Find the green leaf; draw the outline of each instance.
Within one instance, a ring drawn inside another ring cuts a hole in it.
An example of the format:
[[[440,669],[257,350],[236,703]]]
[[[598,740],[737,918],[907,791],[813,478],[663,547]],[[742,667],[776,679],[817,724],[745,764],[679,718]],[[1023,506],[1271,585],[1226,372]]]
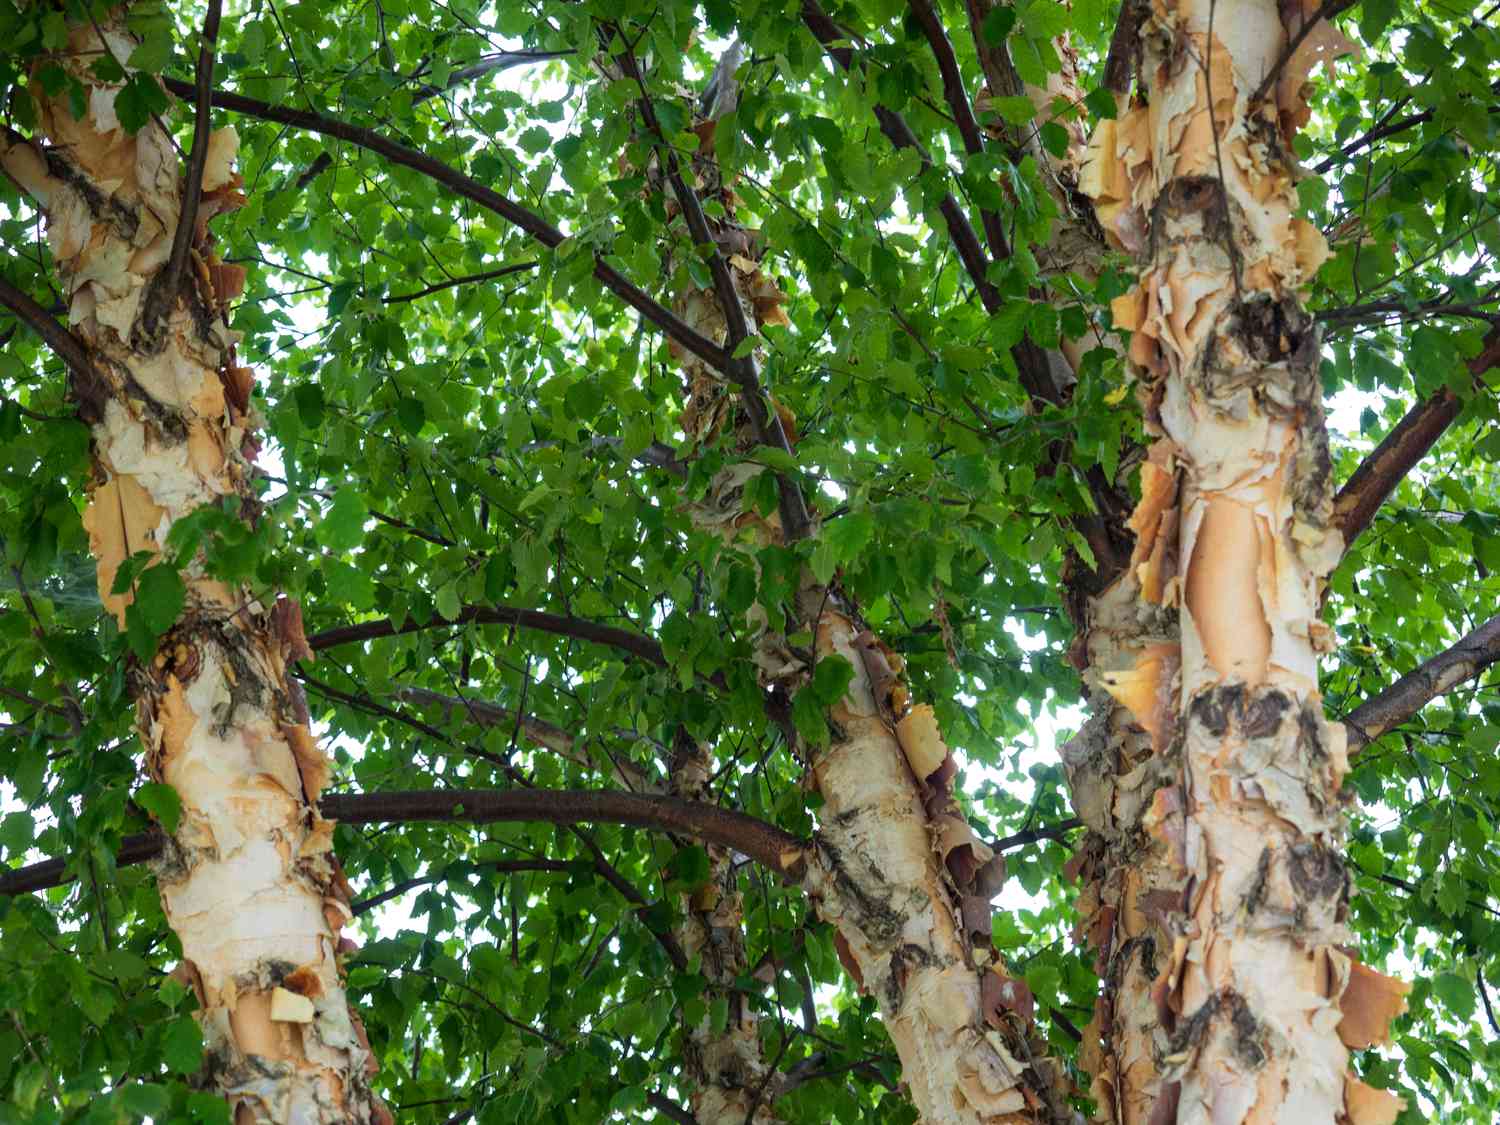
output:
[[[1016,10],[1008,5],[997,5],[985,16],[981,26],[982,35],[989,46],[996,47],[1004,44],[1016,22]]]
[[[856,558],[869,544],[872,538],[875,526],[874,516],[869,511],[850,512],[837,519],[830,520],[824,525],[822,536],[829,545],[838,564],[847,564]]]
[[[1448,1009],[1463,1022],[1469,1021],[1475,1015],[1476,1005],[1475,984],[1457,973],[1449,972],[1440,972],[1432,978],[1432,988],[1434,993]]]
[[[175,790],[167,784],[158,782],[147,782],[138,788],[134,795],[135,802],[148,812],[154,815],[168,834],[176,833],[182,809],[181,799]]]
[[[122,1103],[130,1113],[143,1118],[155,1118],[165,1113],[171,1104],[170,1092],[162,1085],[151,1083],[130,1083],[121,1088],[120,1092]]]
[[[182,613],[186,598],[186,586],[176,569],[163,563],[145,569],[136,582],[133,607],[139,613],[146,628],[159,637],[175,625]]]
[[[434,600],[439,613],[448,621],[456,621],[461,611],[461,604],[456,583],[447,583],[437,591]]]
[[[803,692],[810,691],[821,708],[829,708],[843,698],[854,676],[854,668],[847,659],[837,654],[830,654],[820,659],[817,663],[811,683]]]
[[[153,115],[159,115],[169,107],[164,91],[144,73],[134,73],[120,90],[115,101],[115,112],[122,126],[128,134],[135,134],[151,120]]]
[[[196,1019],[191,1016],[182,1016],[173,1021],[168,1027],[162,1042],[163,1058],[169,1070],[179,1074],[190,1074],[197,1071],[202,1061],[204,1044],[201,1029]]]
[[[552,134],[542,126],[534,126],[524,131],[517,139],[517,142],[524,151],[533,156],[549,149],[552,144]]]
[[[397,403],[396,412],[403,429],[409,434],[414,436],[419,433],[426,421],[426,409],[421,399],[411,396],[402,396]]]
[[[317,528],[317,538],[325,547],[335,551],[351,550],[362,543],[364,535],[364,524],[368,516],[368,507],[362,495],[352,485],[344,485],[337,490],[330,506]]]

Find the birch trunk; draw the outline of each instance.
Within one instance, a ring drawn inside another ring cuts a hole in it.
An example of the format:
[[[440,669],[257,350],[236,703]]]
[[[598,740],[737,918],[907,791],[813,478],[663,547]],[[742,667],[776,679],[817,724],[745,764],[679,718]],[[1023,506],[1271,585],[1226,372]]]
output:
[[[911,706],[898,656],[868,631],[841,592],[804,570],[794,605],[787,606],[785,631],[770,627],[767,608],[757,606],[756,664],[762,684],[785,702],[806,686],[818,661],[837,656],[849,662],[855,675],[844,697],[826,713],[830,741],[822,748],[806,745],[786,723],[787,737],[808,765],[807,784],[821,795],[820,825],[804,884],[820,917],[835,926],[840,957],[862,991],[874,996],[899,1057],[912,1100],[926,1125],[1014,1125],[1071,1120],[1062,1068],[1032,1037],[1032,999],[1023,982],[1010,976],[990,943],[990,900],[1003,879],[1004,867],[974,835],[950,792],[956,768],[928,705]],[[765,247],[734,221],[734,196],[711,160],[700,158],[693,169],[695,194],[720,202],[727,218],[712,222],[712,234],[732,273],[736,293],[751,324],[785,323],[780,290],[759,265]],[[688,382],[682,429],[697,444],[718,440],[746,452],[756,441],[723,376],[701,360],[674,349]],[[695,523],[732,541],[741,537],[756,546],[784,543],[780,520],[744,510],[744,489],[763,467],[742,461],[722,471],[690,510]],[[679,294],[675,309],[692,328],[718,343],[729,340],[726,319],[713,290],[690,288]],[[799,628],[815,637],[813,651],[795,651],[785,638]],[[790,432],[792,416],[772,401]],[[701,151],[711,152],[711,131]]]
[[[1153,430],[1158,434],[1134,519],[1139,538],[1132,572],[1101,599],[1127,639],[1102,681],[1153,743],[1133,791],[1142,860],[1123,880],[1115,920],[1115,963],[1132,976],[1105,1030],[1112,1063],[1109,1120],[1163,1122],[1392,1122],[1402,1103],[1348,1073],[1348,1050],[1384,1040],[1405,988],[1362,967],[1350,954],[1340,786],[1347,767],[1343,727],[1325,721],[1317,688],[1317,657],[1332,641],[1318,614],[1323,584],[1343,545],[1331,521],[1330,467],[1320,394],[1318,334],[1296,295],[1327,254],[1318,231],[1295,216],[1293,137],[1308,115],[1303,85],[1312,67],[1349,47],[1326,23],[1310,31],[1284,66],[1280,58],[1312,9],[1266,0],[1156,0],[1142,21],[1137,101],[1092,137],[1084,184],[1112,241],[1139,258],[1142,280],[1114,305],[1116,325],[1132,332],[1130,355]],[[1143,644],[1159,614],[1176,609],[1182,643]],[[1153,957],[1124,957],[1129,941]]]
[[[149,660],[130,669],[148,776],[171,786],[181,801],[181,816],[156,870],[164,911],[183,948],[183,972],[198,992],[207,1055],[202,1081],[229,1100],[236,1124],[368,1122],[391,1119],[367,1086],[375,1065],[359,1021],[346,1002],[338,959],[350,892],[332,851],[332,825],[315,808],[330,765],[310,733],[305,707],[286,667],[306,651],[297,606],[218,581],[196,559],[187,566],[185,605]],[[5,143],[3,164],[47,213],[50,245],[66,292],[72,329],[87,347],[94,373],[74,380],[81,414],[91,427],[94,477],[84,521],[96,559],[101,600],[123,627],[136,589],[112,593],[120,563],[140,551],[159,558],[172,526],[204,506],[227,504],[252,523],[258,507],[253,483],[257,414],[250,405],[251,371],[238,365],[225,306],[242,288],[243,273],[218,261],[205,227],[210,217],[243,203],[232,167],[237,141],[232,128],[212,135],[189,268],[176,292],[159,285],[182,207],[182,174],[169,137],[154,120],[133,136],[122,130],[114,108],[119,86],[99,82],[88,66],[104,50],[123,62],[136,45],[118,8],[101,27],[74,28],[64,63],[87,91],[87,112],[75,121],[65,98],[40,105],[42,143]],[[142,313],[156,302],[163,311],[153,326]]]

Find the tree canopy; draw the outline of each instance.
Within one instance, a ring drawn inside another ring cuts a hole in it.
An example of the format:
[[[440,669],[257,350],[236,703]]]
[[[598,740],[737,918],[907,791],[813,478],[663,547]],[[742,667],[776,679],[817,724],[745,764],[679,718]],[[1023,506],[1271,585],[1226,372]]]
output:
[[[256,519],[213,505],[172,526],[166,557],[298,602],[309,653],[294,673],[335,764],[325,803],[354,901],[346,982],[380,1068],[370,1082],[401,1121],[688,1120],[690,1028],[724,1029],[732,1000],[758,1012],[766,1108],[783,1122],[915,1120],[890,1038],[833,934],[776,856],[819,830],[821,798],[789,743],[827,744],[825,712],[849,687],[847,663],[823,661],[794,693],[765,689],[759,632],[802,624],[787,609],[807,567],[903,660],[911,697],[930,705],[959,769],[952,788],[972,831],[1006,860],[990,926],[995,946],[1034,999],[1037,1033],[1088,1101],[1075,1059],[1101,983],[1076,911],[1071,853],[1082,838],[1058,750],[1087,716],[1071,600],[1116,559],[1146,440],[1110,309],[1135,267],[1097,241],[1072,254],[1053,178],[1083,136],[1117,115],[1120,6],[1100,0],[794,3],[231,0],[209,39],[203,3],[131,3],[134,53],[92,61],[127,133],[158,119],[193,154],[200,47],[210,55],[212,127],[235,129],[244,205],[211,218],[219,258],[187,267],[244,289],[229,311],[263,431]],[[1500,172],[1500,5],[1331,0],[1318,11],[1357,47],[1310,76],[1311,119],[1298,138],[1300,210],[1331,250],[1304,297],[1322,328],[1321,370],[1348,551],[1330,579],[1325,614],[1340,642],[1319,669],[1328,718],[1355,720],[1348,780],[1350,918],[1364,960],[1414,984],[1391,1047],[1357,1056],[1358,1072],[1408,1099],[1403,1120],[1492,1121],[1500,1107],[1500,865],[1500,680],[1500,512]],[[0,177],[0,606],[0,858],[0,961],[0,1121],[226,1120],[224,1104],[195,1087],[203,1040],[149,865],[180,811],[174,791],[144,773],[129,686],[183,607],[177,568],[126,563],[114,591],[135,590],[124,628],[102,607],[82,515],[93,472],[62,297],[39,209],[17,182]],[[7,135],[33,137],[43,99],[89,99],[58,59],[72,23],[103,17],[106,4],[0,3],[0,75]],[[712,849],[728,847],[747,963],[730,991],[712,987],[677,935],[711,878]],[[748,232],[736,266],[754,287],[753,340],[707,341],[682,319],[682,293],[713,292],[723,257],[689,226],[697,218]],[[684,359],[750,371],[768,393],[752,437],[708,424],[684,433]],[[991,89],[985,55],[1000,49],[1028,88],[1076,66],[1081,99]],[[753,819],[706,821],[673,805],[685,746],[707,748],[698,800]],[[1049,395],[1027,357],[1068,347],[1082,357],[1067,392]],[[795,529],[792,490],[808,509],[810,534],[768,541],[753,525]],[[1381,692],[1458,643],[1448,663],[1381,704]],[[704,189],[695,205],[669,182],[668,162]],[[1411,453],[1370,455],[1395,430]]]

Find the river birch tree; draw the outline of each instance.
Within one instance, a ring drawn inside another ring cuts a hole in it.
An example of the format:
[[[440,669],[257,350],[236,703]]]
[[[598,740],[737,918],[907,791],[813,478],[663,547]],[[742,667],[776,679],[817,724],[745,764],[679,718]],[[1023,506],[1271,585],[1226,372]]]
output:
[[[0,909],[0,1113],[8,1120],[857,1122],[1012,1125],[1490,1120],[1495,1110],[1494,893],[1500,520],[1494,513],[1500,312],[1496,13],[1382,0],[806,3],[1,3],[0,528],[5,556]]]

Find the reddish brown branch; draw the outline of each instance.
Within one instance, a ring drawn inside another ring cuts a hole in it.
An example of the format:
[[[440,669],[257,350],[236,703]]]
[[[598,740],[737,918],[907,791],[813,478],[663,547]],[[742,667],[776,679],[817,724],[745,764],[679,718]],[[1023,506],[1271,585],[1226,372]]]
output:
[[[334,137],[384,157],[389,162],[416,170],[461,196],[500,216],[546,247],[557,248],[567,236],[543,218],[427,154],[395,142],[371,130],[308,111],[273,104],[233,93],[214,91],[211,103],[225,110]],[[721,371],[730,372],[730,353],[697,332],[595,254],[593,275],[606,287],[680,345]],[[186,96],[194,87],[177,79],[163,78],[164,84],[172,92]]]
[[[1291,34],[1278,57],[1249,99],[1249,105],[1255,106],[1261,103],[1304,41],[1322,21],[1331,20],[1354,5],[1358,0],[1324,0],[1321,6],[1311,14],[1305,17],[1295,32]]]
[[[662,647],[656,641],[632,631],[583,619],[533,610],[498,606],[465,606],[452,621],[438,614],[426,621],[407,621],[397,628],[388,618],[329,629],[308,637],[308,646],[315,651],[377,638],[465,624],[506,624],[567,636],[618,649],[649,663],[664,667],[667,663]]]
[[[1000,293],[987,278],[988,262],[973,227],[950,191],[940,200],[939,208],[958,256],[974,284],[986,311],[995,312],[1001,305]],[[827,54],[845,71],[853,70],[855,53],[849,46],[839,45],[847,36],[815,0],[804,0],[801,11],[804,23],[823,46]],[[874,112],[882,131],[896,148],[911,148],[919,155],[924,172],[932,167],[932,159],[901,115],[877,103]],[[1003,257],[1009,256],[1008,246],[996,253]]]
[[[1375,739],[1409,719],[1433,699],[1477,677],[1500,660],[1500,616],[1496,616],[1477,628],[1448,649],[1428,660],[1396,681],[1378,695],[1342,719],[1347,729],[1349,752],[1353,756]]]
[[[533,260],[481,272],[452,278],[408,293],[388,295],[382,298],[382,303],[389,304],[413,301],[453,287],[496,279],[537,267],[538,263]]]
[[[1415,465],[1419,462],[1460,414],[1464,403],[1451,390],[1444,388],[1428,399],[1414,406],[1356,469],[1334,499],[1334,524],[1342,532],[1347,550],[1369,525],[1376,513]],[[1468,370],[1476,380],[1500,362],[1500,327],[1487,334],[1482,351],[1467,363]]]
[[[733,849],[793,882],[801,878],[807,842],[767,822],[716,805],[661,796],[590,790],[517,789],[513,790],[436,790],[325,796],[318,805],[326,817],[346,824],[543,822],[569,826],[592,823],[627,825],[674,834]],[[0,876],[0,894],[19,894],[56,886],[68,881],[65,859],[51,859]],[[143,862],[160,855],[164,839],[157,831],[125,837],[116,858],[117,867]]]
[[[972,156],[981,155],[985,150],[984,136],[975,117],[963,78],[958,66],[952,43],[934,5],[928,0],[910,0],[911,11],[921,27],[936,61],[942,81],[944,97],[949,106],[967,153]],[[991,209],[981,208],[980,213],[991,255],[999,260],[1009,256],[1009,249],[999,215]]]
[[[154,280],[147,296],[141,322],[147,335],[151,335],[174,301],[186,268],[188,253],[194,239],[208,150],[211,119],[210,102],[216,45],[221,18],[222,0],[210,0],[204,20],[195,75],[194,100],[196,114],[192,147],[183,193],[182,204],[166,267]]]
[[[459,872],[445,871],[439,874],[415,877],[403,880],[382,891],[352,903],[350,909],[355,916],[359,916],[390,900],[418,887],[434,884],[457,876]],[[504,874],[530,872],[565,873],[576,869],[576,865],[563,860],[541,859],[495,861],[471,866],[465,864],[463,873],[474,871],[486,871]]]
[[[0,304],[6,307],[22,322],[38,334],[55,354],[67,364],[77,376],[88,379],[95,378],[93,365],[83,342],[31,297],[4,278],[0,276]]]

